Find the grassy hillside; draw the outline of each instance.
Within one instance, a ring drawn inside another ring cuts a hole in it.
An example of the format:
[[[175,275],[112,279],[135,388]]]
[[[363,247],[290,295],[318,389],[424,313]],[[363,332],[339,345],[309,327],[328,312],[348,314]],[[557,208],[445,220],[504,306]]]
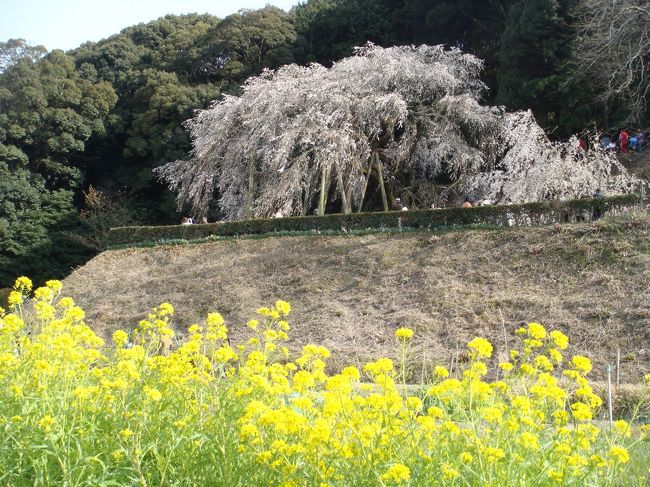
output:
[[[312,342],[330,347],[337,362],[363,363],[367,358],[395,354],[394,330],[401,326],[413,327],[417,334],[412,362],[419,371],[423,362],[449,363],[466,341],[477,335],[489,338],[495,345],[495,359],[504,358],[507,346],[513,342],[514,332],[521,322],[538,321],[569,334],[574,350],[595,359],[594,375],[602,377],[605,363],[614,360],[619,346],[623,355],[622,381],[635,381],[650,370],[650,216],[647,212],[605,219],[593,224],[574,224],[545,227],[328,237],[296,237],[253,239],[236,239],[193,245],[114,250],[103,253],[65,279],[66,294],[74,296],[87,313],[89,324],[105,337],[118,327],[132,328],[152,308],[164,300],[175,304],[178,331],[199,320],[209,311],[222,312],[236,340],[247,335],[245,324],[256,308],[283,298],[292,304],[292,347]]]

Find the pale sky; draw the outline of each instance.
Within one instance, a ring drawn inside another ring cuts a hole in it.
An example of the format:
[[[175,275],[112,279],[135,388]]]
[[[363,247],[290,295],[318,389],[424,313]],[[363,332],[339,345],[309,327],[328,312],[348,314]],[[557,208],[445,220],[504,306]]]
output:
[[[72,49],[87,41],[96,41],[117,33],[124,28],[142,22],[147,22],[168,14],[207,13],[222,18],[241,9],[258,9],[270,4],[288,11],[298,0],[164,0],[22,0],[0,0],[0,41],[6,41],[11,38],[25,38],[30,45],[42,44],[50,51],[54,49]]]

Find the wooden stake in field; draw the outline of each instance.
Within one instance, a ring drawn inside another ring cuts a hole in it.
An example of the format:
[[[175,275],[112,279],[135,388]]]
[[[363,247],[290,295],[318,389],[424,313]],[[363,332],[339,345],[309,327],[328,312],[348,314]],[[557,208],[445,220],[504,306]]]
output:
[[[616,371],[616,387],[618,388],[620,384],[620,360],[621,356],[620,352],[620,348],[618,348],[617,351]]]
[[[612,398],[611,391],[611,364],[607,364],[607,386],[608,404],[608,408],[610,428],[611,429],[613,422]]]

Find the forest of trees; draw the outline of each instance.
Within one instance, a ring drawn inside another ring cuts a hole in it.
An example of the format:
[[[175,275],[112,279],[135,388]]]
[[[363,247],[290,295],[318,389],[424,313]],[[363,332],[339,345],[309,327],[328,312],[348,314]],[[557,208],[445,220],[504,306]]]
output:
[[[178,219],[174,195],[157,180],[151,169],[187,156],[192,142],[182,123],[223,94],[238,95],[245,79],[289,63],[308,64],[315,61],[327,67],[352,53],[354,47],[371,41],[380,46],[420,44],[453,46],[484,60],[485,104],[505,106],[509,110],[531,108],[539,123],[557,140],[589,128],[646,127],[650,122],[647,105],[650,9],[644,0],[621,0],[613,11],[606,0],[308,0],[286,12],[270,6],[260,10],[243,10],[222,20],[210,15],[165,16],[149,23],[125,28],[122,32],[98,42],[89,42],[67,52],[27,45],[23,40],[0,41],[0,288],[19,274],[58,277],[103,248],[103,231],[112,225],[176,223]]]

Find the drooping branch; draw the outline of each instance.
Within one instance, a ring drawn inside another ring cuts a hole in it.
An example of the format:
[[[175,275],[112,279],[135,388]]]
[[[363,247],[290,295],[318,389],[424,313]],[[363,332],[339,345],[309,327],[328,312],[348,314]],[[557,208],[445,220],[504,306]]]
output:
[[[650,91],[650,4],[645,0],[581,0],[576,8],[577,22],[577,40],[574,48],[573,65],[574,78],[586,77],[595,82],[600,89],[600,97],[603,101],[616,96],[622,96],[630,110],[630,118],[637,121],[646,108]]]
[[[305,67],[289,65],[247,80],[239,97],[226,96],[186,123],[194,144],[188,161],[175,161],[155,170],[177,192],[179,205],[189,205],[198,215],[204,214],[216,193],[220,210],[227,219],[241,219],[251,215],[268,218],[279,210],[286,215],[304,215],[316,208],[323,215],[329,198],[345,213],[361,206],[369,191],[380,192],[382,209],[388,209],[390,201],[405,185],[417,192],[439,178],[456,182],[456,186],[478,197],[485,195],[495,202],[518,202],[557,196],[579,196],[595,189],[595,178],[614,191],[623,191],[627,175],[614,176],[612,161],[600,155],[584,162],[584,174],[571,175],[575,160],[569,148],[551,144],[529,113],[507,114],[500,108],[480,106],[478,99],[484,87],[479,78],[481,61],[456,49],[445,50],[440,46],[404,46],[385,49],[370,44],[328,69],[316,64]],[[254,184],[250,184],[250,154],[255,154]],[[555,177],[562,179],[564,190],[556,186]],[[516,181],[522,181],[526,191],[519,191]]]

